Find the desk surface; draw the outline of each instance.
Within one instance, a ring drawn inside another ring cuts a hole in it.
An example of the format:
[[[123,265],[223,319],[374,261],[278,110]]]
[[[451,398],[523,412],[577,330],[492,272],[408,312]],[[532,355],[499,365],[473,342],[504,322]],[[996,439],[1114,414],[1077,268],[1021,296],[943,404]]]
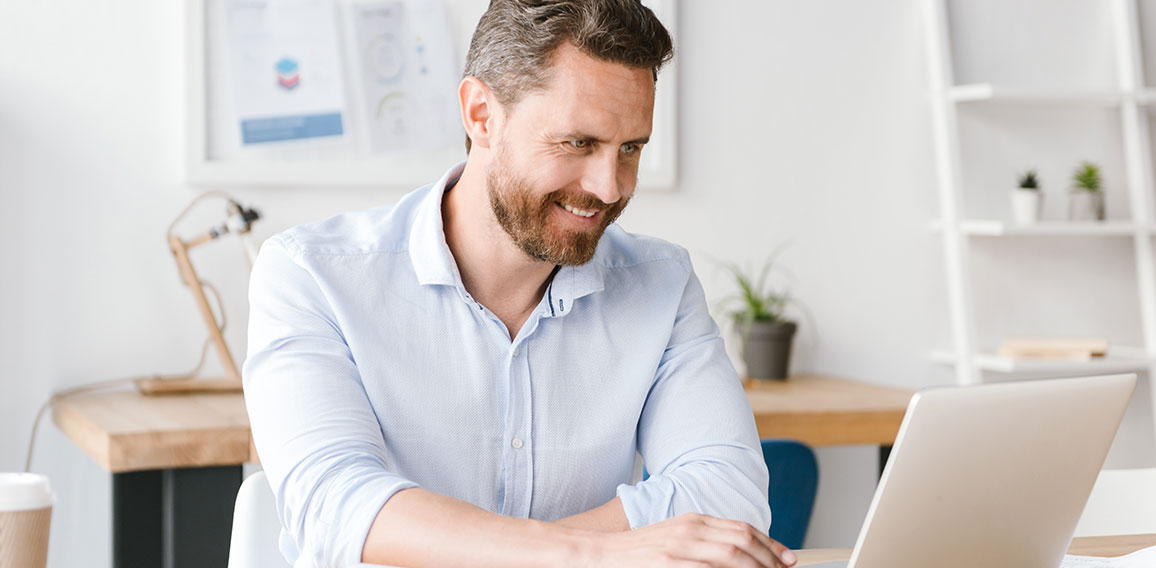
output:
[[[61,399],[53,404],[53,420],[61,431],[106,470],[113,473],[143,470],[228,465],[235,465],[250,461],[250,428],[243,398],[239,393],[144,396],[133,390],[78,395]]]
[[[1072,541],[1068,554],[1086,556],[1114,557],[1125,555],[1150,546],[1156,546],[1156,534],[1146,534],[1144,535],[1133,535],[1077,538]],[[826,562],[849,560],[852,549],[809,549],[797,551],[798,567]]]
[[[914,392],[906,390],[872,385],[856,381],[800,374],[783,381],[747,381],[745,388],[755,416],[760,438],[794,438],[813,446],[846,445],[858,444],[893,445],[909,401]]]
[[[143,470],[240,464],[257,459],[250,451],[250,429],[242,395],[237,393],[144,396],[133,390],[75,395],[53,403],[53,420],[60,430],[105,469],[114,473]],[[838,379],[813,376],[797,376],[785,381],[756,381],[745,387],[761,437],[793,437],[815,446],[851,444],[892,444],[912,392]]]

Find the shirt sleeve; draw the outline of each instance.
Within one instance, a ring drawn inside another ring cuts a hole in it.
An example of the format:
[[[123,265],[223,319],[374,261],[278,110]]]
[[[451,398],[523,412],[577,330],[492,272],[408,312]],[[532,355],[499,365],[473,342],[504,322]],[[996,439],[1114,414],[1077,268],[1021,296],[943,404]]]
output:
[[[390,472],[380,425],[368,399],[358,371],[329,302],[313,275],[290,252],[292,242],[279,235],[266,241],[254,265],[250,282],[250,317],[248,333],[248,353],[243,369],[245,398],[256,448],[273,490],[284,533],[296,546],[297,557],[283,547],[288,560],[298,566],[345,566],[359,563],[367,533],[381,507],[395,492],[418,485]]]
[[[701,284],[691,270],[682,296],[672,332],[641,414],[638,430],[639,450],[650,474],[650,478],[635,485],[620,485],[617,491],[631,528],[635,529],[689,512],[694,512],[747,522],[765,533],[769,530],[771,514],[768,502],[768,471],[764,462],[752,411],[737,375],[727,355],[717,326],[709,314]]]

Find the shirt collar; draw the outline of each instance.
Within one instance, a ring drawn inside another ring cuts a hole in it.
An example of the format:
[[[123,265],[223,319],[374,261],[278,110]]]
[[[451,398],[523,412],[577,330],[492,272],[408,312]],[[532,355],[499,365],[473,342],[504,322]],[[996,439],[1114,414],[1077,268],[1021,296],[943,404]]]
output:
[[[459,272],[445,238],[442,214],[442,201],[445,192],[460,180],[466,162],[461,162],[453,167],[431,186],[427,194],[419,202],[409,237],[409,251],[416,274],[421,285],[434,284],[455,286],[464,289]],[[584,265],[560,267],[548,289],[547,298],[552,316],[557,317],[570,313],[575,299],[604,290],[604,276],[600,260],[609,239],[604,235],[592,260]]]
[[[552,282],[547,291],[547,299],[550,303],[550,313],[552,317],[559,317],[568,314],[571,310],[576,300],[584,296],[604,290],[604,281],[602,267],[597,261],[598,257],[596,252],[595,259],[583,265],[577,266],[564,266],[556,273]],[[599,251],[604,246],[600,242]]]
[[[461,162],[448,170],[429,190],[419,203],[409,237],[409,250],[414,269],[421,285],[436,284],[461,286],[461,278],[445,238],[442,214],[442,202],[445,191],[457,183],[464,170],[465,162]]]

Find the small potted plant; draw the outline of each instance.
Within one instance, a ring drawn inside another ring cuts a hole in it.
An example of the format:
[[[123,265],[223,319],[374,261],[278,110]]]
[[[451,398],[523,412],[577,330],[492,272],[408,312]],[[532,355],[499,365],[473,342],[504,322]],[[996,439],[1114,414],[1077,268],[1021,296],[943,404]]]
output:
[[[1073,173],[1073,186],[1068,196],[1069,212],[1069,219],[1075,221],[1087,221],[1091,220],[1100,221],[1105,219],[1105,212],[1104,193],[1101,186],[1102,182],[1099,165],[1085,161]]]
[[[728,311],[740,333],[743,358],[747,368],[746,376],[753,379],[786,379],[788,375],[792,342],[797,330],[796,322],[786,319],[783,312],[790,299],[788,295],[769,286],[769,278],[774,262],[773,256],[763,267],[757,279],[751,278],[752,273],[748,273],[731,264],[726,266],[735,278],[740,293],[725,300],[731,307]]]
[[[1037,177],[1037,172],[1033,169],[1026,172],[1019,177],[1018,188],[1014,189],[1012,195],[1012,206],[1013,218],[1016,223],[1026,225],[1034,224],[1039,220],[1042,208],[1042,196]]]

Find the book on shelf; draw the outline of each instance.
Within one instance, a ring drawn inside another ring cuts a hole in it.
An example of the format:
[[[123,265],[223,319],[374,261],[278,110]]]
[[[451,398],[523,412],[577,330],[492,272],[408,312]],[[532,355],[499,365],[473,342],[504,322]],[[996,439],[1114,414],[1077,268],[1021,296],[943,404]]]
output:
[[[1004,340],[998,351],[999,356],[1015,358],[1042,358],[1061,359],[1077,361],[1087,361],[1106,356],[1109,348],[1109,342],[1105,339],[1089,338],[1010,338]]]

